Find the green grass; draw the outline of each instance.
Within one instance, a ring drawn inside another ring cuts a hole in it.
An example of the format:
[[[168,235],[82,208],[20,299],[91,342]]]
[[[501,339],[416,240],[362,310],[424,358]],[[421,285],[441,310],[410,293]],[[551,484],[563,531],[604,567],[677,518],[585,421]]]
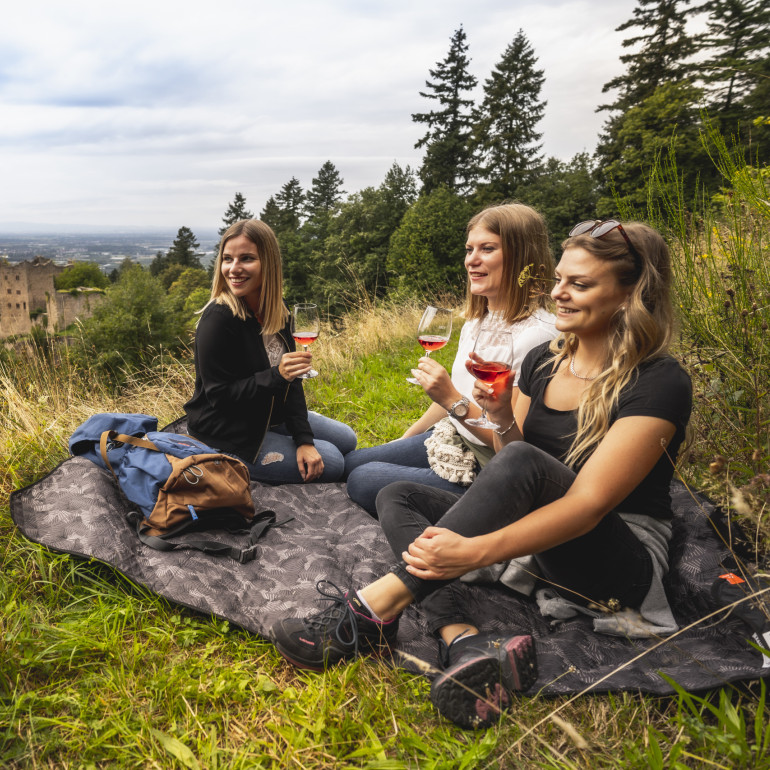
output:
[[[770,734],[764,687],[730,687],[704,698],[681,691],[666,699],[627,693],[554,698],[537,695],[520,699],[498,725],[483,732],[466,733],[439,717],[429,703],[427,679],[366,659],[319,674],[302,673],[285,664],[268,642],[222,622],[169,604],[100,564],[55,554],[25,540],[13,527],[5,501],[0,514],[0,764],[8,768],[394,768],[770,768]],[[768,177],[725,164],[726,185],[732,178],[733,195],[698,215],[706,225],[694,234],[682,200],[669,200],[659,223],[674,244],[680,324],[677,351],[692,374],[696,393],[692,443],[680,466],[684,478],[722,503],[752,537],[757,559],[767,552],[770,497],[767,367],[770,282],[766,232],[770,232]],[[66,456],[67,436],[90,414],[103,411],[148,412],[164,423],[178,416],[192,388],[192,362],[161,357],[156,368],[130,376],[118,395],[93,373],[76,368],[65,355],[55,365],[40,356],[0,357],[0,497],[36,480]],[[355,426],[361,447],[398,438],[430,403],[421,389],[404,381],[421,352],[413,336],[422,306],[409,302],[354,310],[343,328],[326,329],[312,352],[320,376],[306,385],[309,406]],[[456,348],[449,346],[434,356],[449,367]]]
[[[523,698],[497,727],[478,733],[464,732],[439,717],[428,701],[428,680],[368,659],[321,674],[299,672],[286,665],[268,642],[229,625],[168,604],[105,566],[52,553],[23,539],[10,525],[7,506],[0,513],[4,549],[0,577],[0,766],[15,768],[67,767],[78,768],[149,767],[172,768],[347,768],[670,767],[765,767],[767,736],[756,726],[763,723],[764,700],[728,691],[716,705],[682,694],[677,700],[623,694],[565,699]],[[348,374],[324,366],[320,354],[314,362],[322,375],[308,386],[309,402],[331,415],[355,423],[365,445],[395,438],[429,404],[421,389],[404,382],[420,351],[408,335],[359,360]],[[37,442],[34,426],[29,424],[13,454],[16,482],[31,482],[65,452],[60,444],[54,452],[45,440],[30,463],[17,462]],[[437,354],[444,365],[452,363],[453,347]],[[722,761],[726,742],[736,746],[728,764]]]
[[[405,338],[397,345],[374,354],[364,355],[349,370],[324,372],[322,357],[315,358],[322,375],[306,383],[305,390],[309,407],[321,411],[326,415],[355,426],[360,447],[371,446],[399,438],[407,427],[427,409],[431,402],[422,389],[405,381],[423,352],[414,339]],[[458,334],[454,334],[447,346],[431,356],[450,370],[457,350]]]

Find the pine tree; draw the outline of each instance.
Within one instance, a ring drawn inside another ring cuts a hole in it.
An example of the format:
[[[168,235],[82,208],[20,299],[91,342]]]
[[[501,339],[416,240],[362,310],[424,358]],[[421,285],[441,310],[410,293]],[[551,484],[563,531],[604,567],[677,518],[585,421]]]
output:
[[[246,199],[240,192],[236,192],[234,199],[229,205],[222,219],[223,226],[218,229],[218,234],[221,238],[230,226],[239,221],[254,218],[253,213],[246,209]]]
[[[246,199],[240,192],[236,192],[233,202],[229,204],[227,209],[222,219],[223,226],[218,229],[219,240],[214,247],[214,258],[209,266],[209,272],[210,278],[213,273],[213,269],[220,246],[222,237],[229,227],[239,221],[254,218],[253,213],[246,209]]]
[[[732,117],[736,104],[742,101],[757,85],[758,71],[770,48],[770,8],[765,0],[710,0],[701,8],[709,13],[706,32],[700,39],[701,47],[713,52],[712,56],[698,65],[698,70],[703,74],[712,106],[725,117]]]
[[[688,77],[691,68],[687,61],[697,48],[695,42],[686,30],[687,16],[694,11],[683,8],[691,0],[639,0],[631,19],[615,29],[620,32],[636,27],[648,32],[625,39],[622,44],[624,48],[639,46],[636,52],[623,55],[619,58],[627,67],[626,72],[603,85],[603,92],[618,89],[619,93],[614,103],[598,108],[623,111],[637,105],[650,96],[663,82],[680,82]]]
[[[599,215],[617,214],[614,198],[619,197],[630,205],[641,205],[646,199],[646,181],[658,155],[667,148],[674,137],[682,150],[683,167],[699,155],[696,148],[699,118],[697,107],[702,92],[693,86],[692,66],[687,60],[696,50],[696,42],[686,29],[687,16],[698,10],[685,8],[691,0],[639,0],[631,19],[615,29],[622,31],[639,28],[640,33],[623,41],[623,48],[635,48],[635,52],[619,57],[626,66],[626,72],[605,84],[602,92],[617,90],[615,102],[597,108],[612,113],[606,121],[596,150],[597,172],[602,194],[598,209]]]
[[[305,195],[297,178],[293,177],[284,184],[279,192],[269,198],[259,218],[273,229],[279,242],[283,264],[284,294],[289,302],[306,301],[308,262],[306,247],[300,236],[301,219],[304,211]]]
[[[320,215],[331,213],[341,200],[344,193],[342,186],[344,182],[334,164],[330,161],[326,161],[319,170],[317,177],[313,178],[311,186],[307,193],[305,200],[305,212],[307,217],[311,219]]]
[[[279,228],[281,215],[280,209],[275,199],[275,196],[270,196],[267,200],[259,216],[260,220],[271,227],[275,231]]]
[[[466,55],[468,48],[465,31],[461,27],[452,35],[450,48],[446,58],[429,71],[432,81],[426,81],[426,91],[420,91],[420,96],[437,102],[438,109],[425,113],[411,114],[414,122],[427,124],[429,131],[415,144],[415,148],[427,147],[420,173],[424,192],[428,193],[442,184],[452,191],[463,191],[469,183],[471,156],[470,138],[472,131],[472,114],[473,100],[462,96],[477,86],[477,79],[467,71],[470,60]]]
[[[299,228],[304,208],[305,194],[297,178],[292,177],[273,198],[279,212],[277,226],[279,232],[292,231],[296,232]]]
[[[544,76],[543,69],[536,69],[537,59],[524,31],[520,30],[484,84],[484,97],[476,118],[475,138],[481,179],[485,183],[482,198],[498,200],[515,197],[518,189],[536,173],[542,162],[540,139],[542,135],[536,128],[543,116],[546,104],[540,97]]]
[[[176,264],[186,267],[202,268],[201,263],[197,251],[200,245],[190,228],[183,226],[178,231],[177,236],[167,254],[169,264]]]
[[[158,250],[149,267],[151,275],[158,277],[174,265],[198,268],[202,267],[197,250],[199,245],[193,232],[187,227],[183,226],[178,231],[177,236],[166,254]]]

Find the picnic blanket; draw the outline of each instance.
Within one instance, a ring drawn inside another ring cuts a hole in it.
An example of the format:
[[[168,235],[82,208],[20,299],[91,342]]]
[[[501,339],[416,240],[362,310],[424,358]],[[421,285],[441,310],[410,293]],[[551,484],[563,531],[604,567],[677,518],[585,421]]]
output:
[[[288,615],[303,615],[319,606],[315,582],[326,578],[343,589],[362,586],[386,571],[394,559],[379,524],[348,498],[343,484],[318,484],[271,487],[253,483],[251,491],[257,507],[275,509],[279,520],[294,517],[286,526],[270,530],[260,542],[258,558],[246,564],[190,550],[162,552],[143,546],[128,518],[131,509],[111,474],[80,456],[64,461],[38,482],[11,494],[11,518],[26,537],[52,550],[102,562],[174,603],[229,621],[253,633],[266,636],[274,622]],[[722,606],[711,596],[711,586],[721,573],[738,570],[729,550],[716,534],[715,524],[721,514],[709,502],[676,483],[672,486],[675,513],[670,569],[665,588],[681,632],[668,639],[630,639],[595,633],[590,618],[579,616],[556,624],[541,615],[534,601],[497,585],[465,585],[468,607],[483,631],[528,632],[535,636],[540,673],[533,690],[551,694],[576,693],[592,685],[594,692],[630,690],[667,695],[673,691],[662,672],[690,691],[702,691],[738,681],[766,677],[770,671],[770,660],[748,642],[752,629],[732,611],[722,611],[704,621],[697,622]],[[438,646],[428,631],[419,605],[405,611],[399,630],[399,650],[436,667]],[[395,663],[419,672],[414,662],[396,655]],[[236,543],[238,535],[215,533],[223,541]]]

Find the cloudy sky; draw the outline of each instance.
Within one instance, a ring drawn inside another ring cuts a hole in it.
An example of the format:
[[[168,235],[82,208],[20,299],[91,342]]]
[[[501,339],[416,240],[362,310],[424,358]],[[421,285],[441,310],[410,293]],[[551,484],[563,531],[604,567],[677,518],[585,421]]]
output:
[[[413,145],[425,130],[409,116],[429,106],[419,95],[431,68],[446,55],[453,32],[462,24],[467,34],[472,72],[482,84],[520,28],[525,32],[545,73],[544,153],[567,160],[580,151],[593,151],[604,116],[594,110],[604,99],[602,85],[623,69],[618,59],[624,34],[613,30],[632,15],[635,0],[272,0],[218,0],[206,3],[172,0],[131,0],[122,4],[91,0],[46,0],[11,4],[3,9],[0,41],[0,231],[19,224],[216,228],[236,190],[245,194],[249,208],[258,214],[267,198],[295,175],[306,188],[326,159],[337,165],[349,193],[380,182],[393,161],[418,168],[421,156]]]

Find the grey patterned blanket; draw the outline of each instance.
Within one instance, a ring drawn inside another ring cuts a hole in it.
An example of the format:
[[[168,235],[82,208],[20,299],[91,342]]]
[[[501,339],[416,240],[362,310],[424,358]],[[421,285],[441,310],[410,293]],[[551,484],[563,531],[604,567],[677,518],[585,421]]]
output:
[[[141,544],[128,518],[129,508],[110,473],[77,456],[64,462],[38,482],[11,495],[11,514],[24,536],[51,549],[103,562],[172,602],[228,620],[255,634],[265,635],[275,621],[289,614],[301,615],[316,607],[316,580],[328,579],[344,589],[361,585],[384,573],[393,559],[378,523],[349,500],[342,484],[272,487],[252,484],[252,493],[258,509],[273,508],[280,519],[295,517],[287,526],[270,530],[260,543],[258,559],[246,564],[193,551],[158,552]],[[528,631],[536,637],[540,675],[534,689],[551,694],[576,693],[592,685],[594,692],[632,690],[661,694],[673,692],[662,672],[690,691],[710,689],[729,682],[760,678],[770,673],[762,654],[747,642],[752,630],[733,613],[723,612],[701,624],[696,621],[719,608],[709,590],[718,575],[735,568],[730,553],[715,534],[713,506],[676,484],[672,489],[676,513],[666,589],[679,626],[696,625],[667,640],[631,640],[594,633],[589,618],[579,617],[554,625],[540,614],[534,602],[499,586],[466,585],[468,606],[484,631]],[[438,652],[418,606],[406,611],[399,630],[399,649],[435,666]],[[396,662],[416,671],[414,664],[398,656]],[[238,535],[215,533],[225,541]]]

